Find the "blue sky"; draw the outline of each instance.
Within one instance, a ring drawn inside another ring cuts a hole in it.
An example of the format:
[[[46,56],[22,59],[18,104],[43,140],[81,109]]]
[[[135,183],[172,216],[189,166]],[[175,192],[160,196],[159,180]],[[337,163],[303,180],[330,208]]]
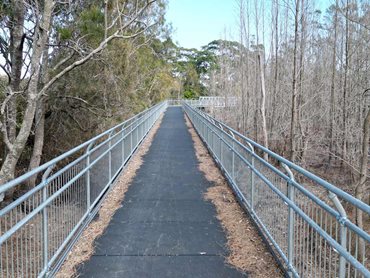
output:
[[[224,37],[225,29],[226,27],[229,34],[231,27],[237,28],[237,3],[233,0],[169,0],[169,5],[166,17],[167,21],[172,23],[174,30],[173,39],[181,46],[189,48],[198,48],[211,42],[212,40]]]
[[[199,48],[202,46],[207,44],[213,40],[221,38],[225,38],[225,31],[227,39],[233,39],[237,40],[238,26],[238,6],[236,0],[169,0],[169,3],[166,18],[167,22],[172,23],[174,31],[173,36],[173,40],[183,47],[190,48]],[[329,5],[334,3],[334,0],[309,0],[319,9],[324,12]]]

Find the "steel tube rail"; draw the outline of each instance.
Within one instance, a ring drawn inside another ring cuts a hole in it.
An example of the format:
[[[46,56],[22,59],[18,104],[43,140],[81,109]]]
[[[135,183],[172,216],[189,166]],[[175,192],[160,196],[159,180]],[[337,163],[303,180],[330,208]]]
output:
[[[274,166],[267,162],[262,158],[259,156],[255,154],[253,146],[248,142],[246,142],[246,146],[245,146],[237,140],[235,142],[242,148],[248,152],[250,152],[252,156],[252,162],[256,159],[282,178],[286,180],[288,182],[290,182],[304,194],[311,198],[316,203],[320,206],[327,210],[334,216],[336,217],[340,217],[340,214],[335,210],[329,206],[324,202],[318,198],[299,184],[295,182],[295,180],[287,176],[281,171]],[[289,167],[282,162],[281,165],[285,165],[285,167]],[[255,168],[254,167],[253,163],[252,164],[252,168]],[[252,185],[254,184],[252,181]],[[225,144],[227,144],[226,141]]]
[[[4,192],[15,186],[46,169],[50,166],[74,154],[90,144],[95,142],[104,136],[117,129],[128,124],[130,126],[132,121],[135,121],[140,115],[140,117],[149,111],[159,107],[159,106],[164,104],[162,103],[150,108],[145,110],[127,120],[122,123],[115,126],[111,128],[91,139],[70,150],[63,154],[36,168],[13,180],[3,185],[0,185],[0,193]]]
[[[279,170],[275,167],[256,154],[255,155],[254,149],[248,138],[248,141],[245,141],[246,147],[238,141],[236,141],[239,145],[247,151],[251,153],[252,157],[252,164],[254,163],[254,159],[256,159],[270,169],[275,173],[297,188],[300,192],[304,194],[322,208],[329,212],[333,216],[339,219],[339,222],[344,225],[369,242],[370,240],[370,235],[364,231],[360,229],[354,224],[348,220],[345,212],[343,212],[343,207],[340,202],[337,195],[330,191],[329,197],[332,201],[336,209],[331,207],[319,198],[316,197],[313,193],[309,191],[300,184],[295,181],[295,179],[292,179],[285,175]],[[203,116],[205,116],[207,120],[213,123],[216,129],[221,125],[228,128],[225,124],[198,110],[195,111]],[[367,209],[368,205],[356,199],[356,200],[360,202],[350,202],[350,203],[359,205],[359,208],[364,209],[365,206],[365,212],[369,214]],[[278,160],[281,165],[285,165],[284,168],[288,167],[282,160]],[[331,194],[335,194],[336,198],[330,198]],[[233,128],[229,128],[229,132],[233,132]],[[252,201],[253,199],[253,194],[254,190],[252,188]],[[337,188],[336,192],[341,191],[341,190]],[[251,177],[253,181],[253,172]],[[355,199],[351,194],[350,197]],[[276,154],[275,155],[277,157],[281,157]],[[269,151],[270,155],[273,152]],[[252,182],[252,186],[255,184]],[[348,195],[350,194],[343,192]],[[230,134],[225,134],[228,136]],[[253,203],[252,206],[253,209]]]
[[[252,160],[252,167],[253,169],[254,160],[255,158],[278,175],[294,186],[302,193],[308,197],[318,205],[325,210],[335,217],[344,225],[356,233],[369,242],[370,240],[370,235],[364,231],[360,229],[354,224],[348,220],[344,209],[336,195],[330,191],[329,197],[333,202],[335,206],[336,210],[317,197],[311,192],[298,183],[293,179],[285,175],[279,170],[275,167],[267,162],[262,158],[254,153],[253,146],[249,142],[245,142],[246,146],[243,145],[238,141],[235,142],[253,155]],[[202,113],[201,111],[197,111],[197,112],[206,116],[207,120],[213,123],[217,130],[218,127],[215,123],[219,124],[220,122],[214,119],[207,114]],[[253,191],[254,181],[252,183],[252,204],[251,206],[253,210]],[[280,162],[284,169],[288,167],[282,162]],[[252,182],[253,180],[253,172],[251,176]],[[336,198],[331,197],[332,193]],[[229,144],[226,141],[225,144]],[[220,140],[224,141],[223,139]]]
[[[313,174],[301,167],[295,164],[281,156],[275,153],[261,145],[246,137],[234,129],[208,115],[211,118],[217,123],[221,125],[229,130],[233,132],[246,142],[250,143],[252,145],[262,151],[270,155],[275,159],[286,165],[292,169],[298,172],[308,178],[316,182],[328,190],[334,193],[339,197],[349,202],[363,210],[370,215],[370,206],[362,201],[357,199],[351,195],[328,182],[317,176]],[[201,110],[197,112],[202,113]]]
[[[360,209],[369,216],[370,207],[366,204],[331,184],[247,138],[235,130],[188,103],[183,102],[183,108],[193,125],[226,177],[237,197],[255,221],[261,232],[270,242],[276,251],[278,257],[289,275],[296,277],[370,277],[368,252],[370,240],[370,235],[364,230],[357,226],[347,214],[341,202],[347,202],[346,209],[354,210]],[[263,153],[268,153],[269,161],[263,160]]]
[[[36,174],[43,174],[41,182],[36,186],[0,210],[0,277],[48,277],[53,275],[62,263],[68,252],[81,233],[83,228],[92,220],[106,194],[115,183],[116,179],[160,116],[167,108],[169,102],[165,101],[150,108],[140,113],[126,121],[100,134],[54,159],[0,187],[0,193],[5,192],[11,188],[25,183],[28,179]]]
[[[108,142],[109,142],[110,138],[108,140],[103,142],[96,146],[92,149],[91,148],[96,141],[91,142],[87,148],[85,154],[82,155],[75,160],[64,167],[51,176],[49,179],[54,179],[63,174],[64,172],[72,167],[85,158],[89,159],[89,153],[90,153],[97,150]],[[3,215],[11,210],[21,203],[30,196],[36,192],[40,190],[46,185],[45,180],[43,180],[40,184],[29,191],[4,208],[0,210],[0,215]],[[107,152],[102,153],[91,165],[86,167],[84,171],[83,169],[80,174],[83,174],[85,171],[90,169],[94,164],[98,162],[100,158],[104,156],[109,151],[105,151]],[[123,140],[130,135],[128,134],[121,139]],[[50,164],[49,168],[56,165],[57,164]],[[43,165],[39,167],[43,167],[45,165]],[[115,144],[116,146],[119,142]],[[49,163],[45,163],[48,164],[49,166]]]
[[[343,208],[342,204],[338,204],[339,200],[337,197],[335,201],[335,199],[331,198],[337,210],[334,209],[308,191],[293,179],[291,179],[282,173],[282,172],[272,165],[264,160],[263,158],[254,153],[254,151],[250,149],[252,145],[250,142],[250,139],[244,143],[250,148],[248,148],[238,141],[237,142],[239,145],[252,154],[253,157],[280,176],[288,182],[290,182],[304,194],[311,198],[313,201],[323,208],[330,212],[333,216],[341,218],[341,221],[346,223],[348,227],[359,233],[364,237],[370,240],[369,235],[363,232],[358,230],[351,222],[348,222],[344,212],[342,214]],[[335,192],[339,192],[336,190],[342,191],[342,193],[349,195],[353,199],[358,201],[349,201],[350,203],[355,204],[365,212],[369,214],[368,210],[370,207],[366,204],[343,191],[338,188],[336,188]],[[213,123],[216,128],[219,127],[214,123],[228,127],[222,123],[208,115],[198,110],[195,111],[203,116],[204,116]],[[289,167],[285,163],[285,158],[284,161],[278,160],[281,165],[285,165],[285,167]],[[229,132],[233,132],[233,128],[229,128]],[[275,155],[277,157],[281,157],[276,154]],[[270,155],[273,152],[269,151]],[[314,175],[311,172],[310,175]],[[254,145],[258,145],[257,143]],[[336,196],[336,194],[332,193]],[[225,135],[229,136],[228,134]],[[319,177],[316,178],[320,179]],[[330,190],[327,191],[331,192]]]

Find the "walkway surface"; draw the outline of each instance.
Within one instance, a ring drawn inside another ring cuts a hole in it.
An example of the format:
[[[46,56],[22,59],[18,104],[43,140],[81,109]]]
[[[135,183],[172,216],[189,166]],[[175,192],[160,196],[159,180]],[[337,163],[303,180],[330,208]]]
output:
[[[118,209],[106,231],[95,243],[95,254],[90,260],[80,267],[80,277],[87,277],[241,277],[244,275],[225,263],[227,252],[225,235],[219,222],[216,217],[216,210],[212,203],[204,200],[203,195],[207,189],[211,185],[197,168],[198,162],[196,158],[192,140],[185,124],[183,113],[181,107],[170,107],[165,114],[161,125],[154,138],[151,146],[144,158],[144,162],[126,193],[122,207]]]

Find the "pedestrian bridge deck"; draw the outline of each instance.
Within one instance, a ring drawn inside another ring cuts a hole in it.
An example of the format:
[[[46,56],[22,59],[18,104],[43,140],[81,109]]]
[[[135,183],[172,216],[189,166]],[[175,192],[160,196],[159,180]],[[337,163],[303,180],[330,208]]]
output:
[[[242,277],[243,274],[225,263],[227,252],[225,234],[216,216],[216,210],[212,203],[204,199],[203,195],[211,185],[197,167],[198,162],[196,157],[192,140],[185,124],[184,117],[181,107],[169,107],[147,153],[144,157],[144,162],[138,171],[125,195],[122,206],[115,214],[104,234],[95,241],[96,250],[92,258],[80,267],[80,277]]]

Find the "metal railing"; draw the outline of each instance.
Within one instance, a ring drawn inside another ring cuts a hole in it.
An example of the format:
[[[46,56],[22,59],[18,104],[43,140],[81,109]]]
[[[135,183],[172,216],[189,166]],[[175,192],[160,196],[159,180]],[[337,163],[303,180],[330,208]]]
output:
[[[98,210],[101,201],[146,135],[167,107],[167,102],[163,102],[106,131],[43,165],[5,184],[0,186],[0,194],[8,190],[26,184],[29,179],[35,175],[42,176],[42,180],[39,184],[5,207],[0,210],[0,277],[41,277],[52,276],[61,264],[73,244],[78,238],[83,229],[92,219]]]
[[[281,263],[289,275],[295,277],[370,277],[369,264],[369,251],[370,235],[363,229],[357,226],[353,220],[357,210],[361,210],[367,220],[370,214],[370,206],[357,199],[331,184],[258,144],[200,110],[183,102],[183,108],[195,128],[224,174],[239,200],[251,216],[261,232],[267,240]],[[262,159],[267,153],[268,159]]]
[[[238,99],[237,97],[233,96],[226,97],[214,96],[205,96],[203,97],[199,97],[199,99],[197,105],[197,106],[202,107],[234,107],[237,105]]]
[[[178,106],[184,103],[188,104],[195,107],[216,107],[220,108],[227,107],[235,107],[238,101],[238,98],[233,96],[227,97],[212,96],[208,96],[206,97],[200,97],[197,99],[173,99],[167,100],[169,104],[169,105]]]

